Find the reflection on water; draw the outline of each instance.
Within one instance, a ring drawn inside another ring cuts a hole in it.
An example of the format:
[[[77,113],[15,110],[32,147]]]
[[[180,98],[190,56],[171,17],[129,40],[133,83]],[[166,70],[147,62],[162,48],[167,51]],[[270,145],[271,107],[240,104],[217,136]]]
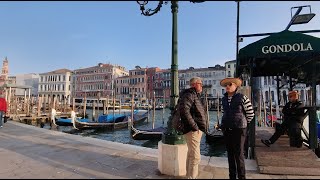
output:
[[[129,128],[114,130],[76,130],[71,127],[58,126],[56,130],[67,133],[96,138],[110,141],[123,143],[125,144],[129,144],[157,149],[158,147],[158,141],[154,140],[133,140],[130,136],[130,132]],[[149,119],[142,123],[136,126],[139,129],[152,129],[154,123],[154,128],[161,127],[166,127],[167,123],[170,113],[170,109],[165,109],[164,111],[160,110],[155,110],[155,119],[153,123],[153,112],[151,110],[149,115]],[[226,157],[226,151],[224,145],[211,145],[207,144],[205,138],[204,134],[201,141],[201,154],[207,156],[211,156]],[[209,111],[210,123],[210,128],[211,130],[216,122],[216,111]],[[90,109],[86,111],[89,115],[89,118],[92,117],[92,110]],[[48,129],[51,127],[47,124],[43,127]],[[118,113],[118,111],[115,112]]]

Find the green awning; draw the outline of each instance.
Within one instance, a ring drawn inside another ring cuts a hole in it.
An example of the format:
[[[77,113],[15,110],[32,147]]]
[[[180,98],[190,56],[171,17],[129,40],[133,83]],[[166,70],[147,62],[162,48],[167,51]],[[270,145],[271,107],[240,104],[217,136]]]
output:
[[[297,78],[299,73],[302,71],[306,73],[305,81],[306,79],[311,77],[310,74],[315,68],[318,72],[320,69],[320,38],[319,38],[301,33],[286,30],[281,32],[273,34],[267,37],[246,46],[240,50],[237,63],[237,74],[238,76],[242,73],[245,68],[249,70],[250,69],[253,77],[262,76],[272,76],[281,75],[285,74],[294,78]]]
[[[268,58],[281,57],[300,56],[304,56],[307,54],[320,53],[320,39],[312,36],[286,30],[279,33],[271,35],[267,37],[248,45],[240,50],[239,53],[239,58],[252,57],[256,57],[261,58],[263,57]]]

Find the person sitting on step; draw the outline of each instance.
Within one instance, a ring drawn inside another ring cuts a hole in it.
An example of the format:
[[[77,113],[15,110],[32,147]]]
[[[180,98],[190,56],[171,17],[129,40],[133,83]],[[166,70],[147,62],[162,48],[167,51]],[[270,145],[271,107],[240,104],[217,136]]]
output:
[[[284,107],[282,111],[284,119],[279,128],[276,128],[276,130],[272,137],[267,140],[261,138],[261,142],[267,146],[270,147],[270,145],[275,143],[279,138],[282,135],[287,131],[289,136],[290,142],[290,146],[293,147],[298,147],[298,148],[302,147],[303,141],[301,136],[301,132],[303,123],[303,120],[305,115],[304,111],[304,107],[302,103],[298,98],[299,98],[299,93],[296,91],[290,91],[288,95],[289,99],[289,101]]]

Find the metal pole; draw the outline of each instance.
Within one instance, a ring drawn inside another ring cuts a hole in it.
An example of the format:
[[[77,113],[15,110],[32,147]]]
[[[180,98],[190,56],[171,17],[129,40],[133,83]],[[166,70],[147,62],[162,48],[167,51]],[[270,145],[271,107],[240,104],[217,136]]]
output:
[[[250,151],[249,149],[248,154],[250,159],[254,159],[255,155],[255,141],[256,135],[255,137],[256,131],[256,120],[255,116],[254,116],[251,123],[249,123],[249,127],[246,128],[249,128],[249,133],[251,133],[250,136],[249,143]],[[253,65],[251,60],[250,65],[250,78],[248,84],[249,82],[250,90],[250,99],[252,103],[253,108],[254,107],[254,103],[253,98],[254,97],[253,92],[253,87],[252,89],[253,81],[252,71]]]
[[[209,126],[210,121],[209,123],[210,118],[209,113],[209,108],[208,103],[207,90],[205,93],[205,100],[206,106],[207,120],[207,131],[209,131],[210,125]]]
[[[134,114],[134,92],[132,87],[132,91],[131,94],[132,92],[131,106],[131,126],[135,125],[134,124],[133,121],[134,123],[134,116],[133,118]]]
[[[295,14],[291,19],[285,30],[288,30],[292,24],[293,23],[293,19],[301,12],[302,8],[303,7],[299,7]]]
[[[269,86],[269,103],[270,113],[271,123],[271,127],[274,127],[273,117],[272,102],[271,90]]]
[[[237,32],[236,37],[236,74],[235,72],[236,76],[239,76],[237,71],[238,65],[238,60],[239,44],[239,17],[240,5],[240,1],[237,1],[237,30],[236,34]]]
[[[312,99],[310,99],[312,102],[311,107],[309,110],[309,129],[310,145],[310,149],[315,150],[317,147],[317,122],[316,105],[316,74],[317,76],[316,69],[316,65],[314,65],[313,68],[313,74],[311,90],[312,95]]]
[[[238,60],[239,45],[239,15],[240,11],[239,13],[240,9],[240,1],[237,1],[237,28],[236,43],[236,60]]]
[[[289,90],[292,91],[293,89],[292,79],[290,75],[289,77]]]
[[[179,97],[178,70],[178,46],[177,25],[177,20],[178,6],[178,2],[176,1],[171,1],[172,17],[172,54],[171,75],[171,100],[170,104],[171,114],[172,115],[174,107],[176,106]],[[168,121],[167,123],[168,127],[166,131],[162,137],[162,142],[165,144],[175,145],[176,144],[185,144],[185,140],[183,136],[184,135],[178,135],[177,133],[172,126],[172,116],[170,116]]]
[[[165,103],[165,90],[163,90],[163,100],[162,104],[163,102],[162,116],[162,124],[164,124],[164,117]]]
[[[218,128],[220,125],[219,121],[220,115],[220,102],[219,93],[217,93],[217,124]]]
[[[155,90],[153,93],[153,111],[152,124],[152,129],[154,129],[155,123],[155,105],[156,107],[155,98]]]
[[[279,80],[279,76],[277,76],[277,91],[278,101],[278,105],[280,105],[281,98],[280,93],[280,89]]]

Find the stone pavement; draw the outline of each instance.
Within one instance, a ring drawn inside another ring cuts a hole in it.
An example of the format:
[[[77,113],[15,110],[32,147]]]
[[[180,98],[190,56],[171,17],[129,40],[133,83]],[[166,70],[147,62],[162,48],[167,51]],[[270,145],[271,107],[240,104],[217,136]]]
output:
[[[185,177],[174,177],[160,174],[157,165],[157,156],[158,150],[149,148],[107,141],[89,137],[84,137],[40,128],[12,121],[8,121],[0,131],[0,179],[75,179],[79,178],[84,179],[107,179],[111,178],[120,179],[172,179],[177,178],[181,179]],[[202,156],[199,178],[208,179],[216,178],[223,179],[228,179],[227,159],[223,157],[210,157]],[[265,175],[257,173],[257,166],[255,160],[246,160],[247,176],[248,179],[270,179],[279,178],[283,179],[290,178],[295,178],[299,179],[304,178],[320,178],[313,176],[305,176]]]

